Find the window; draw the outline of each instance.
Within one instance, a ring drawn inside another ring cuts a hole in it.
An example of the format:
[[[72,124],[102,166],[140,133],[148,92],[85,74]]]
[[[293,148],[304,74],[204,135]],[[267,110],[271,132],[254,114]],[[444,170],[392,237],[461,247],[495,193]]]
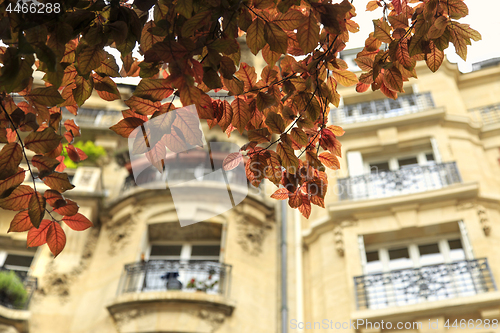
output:
[[[4,251],[0,250],[0,269],[15,271],[20,278],[24,279],[27,275],[33,260],[34,256],[33,254],[14,251]]]
[[[142,291],[175,290],[191,291],[200,290],[210,293],[218,293],[220,281],[224,276],[220,273],[220,266],[219,262],[220,252],[220,242],[214,241],[199,241],[195,242],[191,242],[164,244],[152,244],[149,249],[147,265]]]
[[[487,269],[478,264],[473,260],[471,251],[464,242],[460,232],[446,234],[442,236],[403,240],[382,245],[372,244],[366,246],[360,241],[364,265],[363,270],[365,275],[355,278],[358,306],[361,302],[361,307],[373,309],[419,303],[425,301],[431,301],[457,297],[469,296],[490,290],[484,275]],[[464,226],[459,224],[461,230]]]

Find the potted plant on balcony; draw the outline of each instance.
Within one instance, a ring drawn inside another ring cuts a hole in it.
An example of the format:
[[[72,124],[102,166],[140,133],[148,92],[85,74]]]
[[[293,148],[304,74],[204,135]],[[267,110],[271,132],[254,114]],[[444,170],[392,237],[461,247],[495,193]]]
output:
[[[212,290],[213,290],[218,283],[219,281],[214,279],[213,281],[212,278],[212,274],[211,274],[206,278],[208,279],[200,279],[192,278],[189,282],[186,288],[191,289],[196,289],[196,291],[200,291],[205,292]]]
[[[0,271],[0,304],[12,308],[22,308],[24,305],[28,297],[28,294],[23,285],[20,279],[15,273],[14,271]]]

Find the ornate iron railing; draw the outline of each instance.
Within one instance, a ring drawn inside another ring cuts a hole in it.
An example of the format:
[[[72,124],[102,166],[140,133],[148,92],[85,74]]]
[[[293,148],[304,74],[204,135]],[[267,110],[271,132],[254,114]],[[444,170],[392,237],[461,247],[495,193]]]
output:
[[[469,110],[469,112],[473,120],[478,121],[484,124],[500,123],[500,103],[496,104],[482,107]]]
[[[210,181],[222,183],[226,183],[226,181],[221,173],[214,173],[212,169],[198,168],[171,168],[161,175],[154,167],[149,167],[138,176],[141,186],[146,187],[149,189],[165,189],[167,180],[169,182],[188,181],[197,179],[205,181]],[[247,180],[245,175],[236,172],[228,171],[224,171],[228,180],[228,181],[240,184],[246,184]],[[122,188],[122,192],[126,192],[136,187],[137,185],[133,176],[129,176],[125,180],[124,184]]]
[[[188,292],[201,291],[211,294],[219,294],[228,297],[230,289],[231,270],[232,266],[218,262],[197,260],[193,261],[165,260],[154,260],[150,261],[134,263],[125,265],[124,271],[119,288],[118,293],[158,291],[179,290]]]
[[[386,118],[419,112],[435,107],[431,94],[427,93],[404,95],[399,96],[397,100],[385,99],[377,100],[361,103],[346,105],[342,108],[332,109],[331,114],[331,118],[334,124],[346,124],[373,120]]]
[[[0,290],[0,305],[8,308],[15,309],[19,309],[23,310],[27,309],[33,293],[37,288],[37,278],[28,275],[28,273],[23,271],[14,271],[17,276],[23,284],[25,292],[25,295],[21,295],[18,292],[16,297],[11,294],[9,294],[9,290]],[[12,270],[10,270],[0,266],[0,272],[8,272]]]
[[[75,118],[77,122],[80,126],[98,128],[108,128],[123,119],[123,116],[121,112],[112,110],[104,110],[84,108],[78,108],[78,116],[74,116],[67,110],[63,109],[63,120]]]
[[[376,172],[359,176],[350,177],[338,179],[337,183],[339,196],[339,200],[356,200],[380,198],[389,197],[398,195],[416,193],[429,190],[442,188],[462,181],[457,167],[455,162],[448,162],[450,163],[435,164],[423,166],[408,166],[396,171],[388,171]]]
[[[388,272],[354,277],[356,303],[358,309],[373,309],[413,304],[452,298],[470,296],[496,290],[496,286],[486,258],[481,259],[458,261],[453,263],[425,266],[420,268],[399,270]]]

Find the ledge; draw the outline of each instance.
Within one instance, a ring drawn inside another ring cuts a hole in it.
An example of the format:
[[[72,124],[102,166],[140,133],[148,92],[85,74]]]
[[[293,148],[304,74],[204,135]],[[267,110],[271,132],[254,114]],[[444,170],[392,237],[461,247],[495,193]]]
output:
[[[0,324],[2,324],[15,327],[20,333],[28,332],[28,322],[31,316],[30,310],[21,310],[11,309],[0,305]]]
[[[126,309],[133,309],[140,308],[147,304],[152,305],[187,303],[198,305],[202,308],[209,306],[215,308],[227,316],[231,315],[235,307],[235,302],[223,296],[215,294],[208,294],[204,292],[165,291],[161,291],[157,292],[125,293],[118,296],[112,303],[107,306],[107,308],[111,315]]]
[[[355,201],[342,201],[329,205],[328,209],[331,217],[334,219],[349,216],[356,214],[383,210],[387,210],[399,205],[418,204],[432,203],[440,200],[459,199],[463,199],[477,196],[479,191],[479,184],[476,182],[468,182],[470,183],[455,184],[440,189],[390,197],[377,199],[371,199]]]
[[[455,316],[464,313],[470,314],[474,312],[481,313],[481,310],[500,307],[500,291],[494,291],[472,296],[455,298],[409,305],[390,307],[384,309],[362,310],[357,310],[351,314],[351,320],[362,319],[373,321],[377,321],[381,320],[388,321],[401,321],[422,318],[431,318],[442,315],[449,316]]]
[[[413,124],[419,122],[445,119],[446,111],[444,107],[438,107],[404,115],[384,118],[348,124],[339,124],[346,132],[344,136],[348,136],[352,134],[380,129],[386,127],[401,126]]]

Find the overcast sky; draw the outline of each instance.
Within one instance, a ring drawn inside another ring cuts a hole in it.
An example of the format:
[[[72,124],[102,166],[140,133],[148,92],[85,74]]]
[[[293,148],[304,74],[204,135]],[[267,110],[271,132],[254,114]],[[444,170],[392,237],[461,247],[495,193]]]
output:
[[[454,53],[454,46],[450,46],[445,52],[449,60],[454,63],[458,63],[459,68],[463,72],[469,72],[473,63],[496,57],[500,57],[500,20],[499,16],[500,10],[500,0],[464,0],[469,9],[469,15],[459,20],[459,22],[470,24],[471,27],[480,32],[482,36],[482,40],[478,42],[472,41],[472,45],[468,47],[467,63]],[[373,29],[373,24],[370,20],[382,17],[382,10],[381,8],[373,12],[366,12],[366,5],[369,0],[354,0],[353,4],[356,8],[357,15],[353,20],[360,25],[360,31],[355,34],[351,34],[350,41],[347,45],[348,48],[362,47],[367,36]]]

